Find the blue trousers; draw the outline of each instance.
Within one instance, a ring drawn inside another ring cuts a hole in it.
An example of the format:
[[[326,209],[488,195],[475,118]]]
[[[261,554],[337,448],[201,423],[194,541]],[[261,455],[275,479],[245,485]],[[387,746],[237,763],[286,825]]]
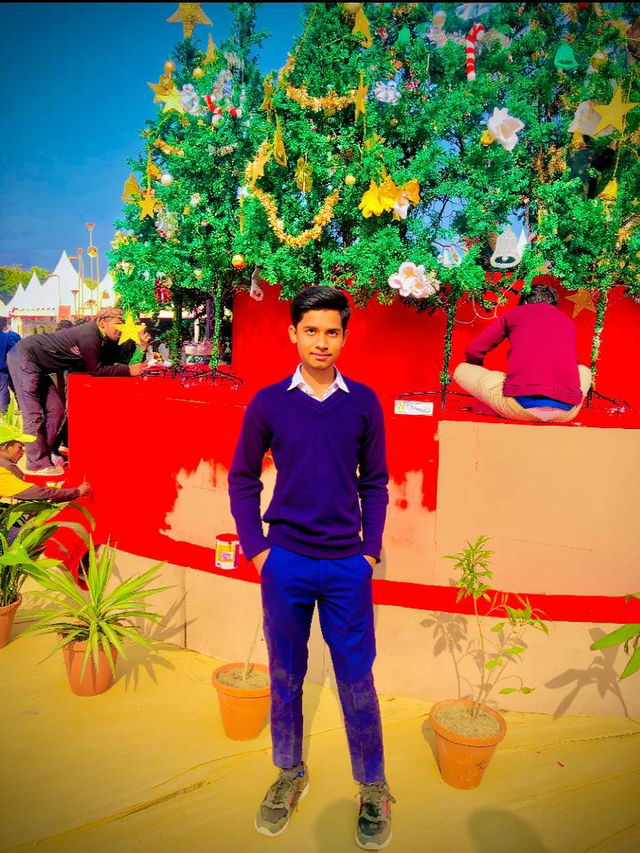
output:
[[[354,779],[365,784],[385,781],[380,713],[371,670],[375,655],[375,644],[370,565],[362,555],[338,559],[318,559],[299,555],[279,546],[273,546],[263,567],[261,582],[265,637],[268,649],[271,685],[271,728],[274,764],[285,770],[301,764],[303,734],[302,689],[308,661],[308,642],[314,607],[317,602],[322,633],[331,653],[345,723]]]

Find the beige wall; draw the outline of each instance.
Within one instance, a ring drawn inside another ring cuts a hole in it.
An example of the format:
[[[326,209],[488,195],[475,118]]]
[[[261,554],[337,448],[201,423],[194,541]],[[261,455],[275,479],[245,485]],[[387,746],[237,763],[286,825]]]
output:
[[[620,596],[640,589],[640,528],[637,521],[640,504],[640,430],[594,429],[500,423],[444,422],[440,424],[440,465],[438,484],[435,583],[448,585],[452,564],[440,557],[460,550],[466,540],[473,540],[481,534],[491,537],[495,588],[532,593]]]

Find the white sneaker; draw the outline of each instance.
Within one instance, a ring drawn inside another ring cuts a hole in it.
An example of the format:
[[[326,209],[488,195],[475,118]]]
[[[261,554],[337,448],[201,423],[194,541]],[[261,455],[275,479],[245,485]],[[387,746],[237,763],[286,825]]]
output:
[[[60,466],[52,465],[38,470],[32,470],[26,469],[25,473],[31,476],[62,476],[64,473],[64,469]]]

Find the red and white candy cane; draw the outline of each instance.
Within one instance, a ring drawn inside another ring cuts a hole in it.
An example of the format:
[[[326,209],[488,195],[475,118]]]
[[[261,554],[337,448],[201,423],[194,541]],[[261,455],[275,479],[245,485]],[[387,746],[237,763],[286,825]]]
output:
[[[483,24],[475,23],[465,38],[466,68],[466,76],[469,81],[474,81],[476,78],[475,70],[476,66],[475,43],[483,39],[486,29]]]

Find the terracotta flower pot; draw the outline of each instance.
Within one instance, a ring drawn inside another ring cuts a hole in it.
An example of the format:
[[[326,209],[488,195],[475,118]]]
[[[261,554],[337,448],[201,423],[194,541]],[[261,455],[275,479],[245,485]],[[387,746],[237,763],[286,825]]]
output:
[[[22,604],[22,597],[20,594],[16,601],[0,608],[0,648],[5,647],[9,642],[12,629],[17,609]]]
[[[114,677],[109,664],[108,658],[101,648],[98,653],[98,666],[96,667],[91,655],[86,664],[83,677],[81,675],[86,642],[76,641],[71,641],[62,648],[67,673],[71,690],[74,694],[84,696],[93,696],[104,692],[111,686]],[[117,657],[117,652],[115,648],[111,647],[112,656],[115,664]]]
[[[448,784],[458,789],[470,789],[478,786],[498,744],[502,741],[506,734],[506,721],[500,713],[485,705],[481,706],[481,710],[493,717],[499,723],[499,729],[494,735],[483,737],[472,736],[453,731],[437,719],[438,710],[454,706],[472,707],[474,703],[470,700],[454,699],[438,702],[432,706],[429,716],[429,721],[436,735],[436,751],[438,763],[443,780]]]
[[[255,738],[266,723],[270,705],[270,686],[256,687],[234,686],[220,682],[220,674],[236,670],[242,671],[243,664],[237,663],[231,663],[222,666],[215,670],[212,677],[212,682],[217,692],[220,710],[224,729],[227,736],[234,740],[249,740]],[[268,667],[260,664],[252,664],[252,670],[268,674]]]

